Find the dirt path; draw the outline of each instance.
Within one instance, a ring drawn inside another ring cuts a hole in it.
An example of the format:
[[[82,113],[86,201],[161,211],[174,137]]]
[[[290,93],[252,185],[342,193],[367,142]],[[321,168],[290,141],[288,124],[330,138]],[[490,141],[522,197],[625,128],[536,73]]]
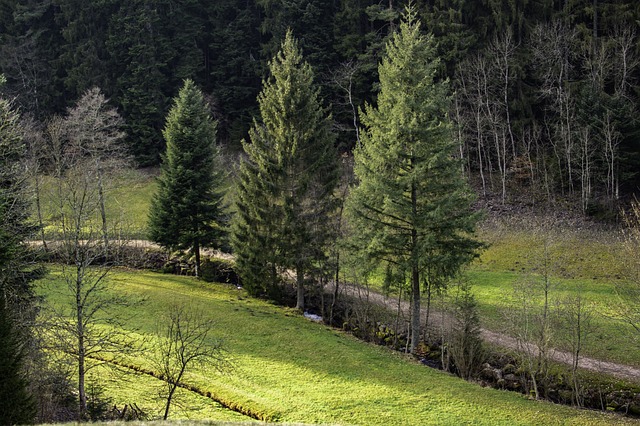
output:
[[[617,378],[636,382],[640,384],[640,368],[627,365],[604,361],[587,357],[580,357],[579,363],[579,367],[586,370],[607,374]],[[397,297],[391,298],[370,289],[366,289],[360,286],[352,285],[346,285],[343,283],[340,287],[342,292],[348,295],[361,298],[385,307],[396,312],[398,305],[398,301]],[[520,343],[514,338],[505,334],[485,329],[481,329],[482,338],[487,342],[503,348],[518,351],[522,349]],[[572,365],[572,358],[571,353],[553,349],[549,356],[554,361],[568,365]],[[409,318],[409,301],[401,300],[401,309],[405,316]],[[440,312],[435,312],[432,307],[431,318],[441,320],[442,316]],[[534,345],[528,343],[526,350],[533,354],[537,352]],[[426,319],[426,309],[422,308],[422,312]]]
[[[592,358],[581,356],[579,360],[579,367],[587,370],[607,374],[615,377],[640,383],[640,369],[632,366],[599,360]],[[488,330],[482,329],[482,336],[484,340],[498,346],[514,350],[520,350],[520,345],[515,338]],[[550,359],[564,364],[571,365],[573,361],[570,353],[553,349],[550,354]],[[532,354],[536,352],[535,347],[528,343],[528,349]]]

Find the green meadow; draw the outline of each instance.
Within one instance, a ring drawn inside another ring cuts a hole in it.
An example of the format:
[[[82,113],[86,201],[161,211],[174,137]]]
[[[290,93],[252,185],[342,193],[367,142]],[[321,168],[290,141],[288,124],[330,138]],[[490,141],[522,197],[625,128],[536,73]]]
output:
[[[580,231],[559,227],[548,229],[532,223],[515,224],[506,222],[483,223],[477,237],[488,245],[480,255],[464,272],[462,279],[469,283],[478,303],[482,326],[496,332],[509,333],[507,315],[515,307],[514,296],[517,288],[522,286],[540,289],[547,275],[549,279],[549,298],[552,311],[561,312],[563,302],[572,297],[580,295],[585,303],[591,319],[582,354],[604,360],[640,366],[640,351],[636,350],[632,336],[637,335],[633,328],[616,317],[616,308],[625,301],[618,295],[617,288],[625,283],[624,279],[628,267],[633,261],[632,256],[624,250],[619,231],[593,229]],[[383,289],[385,271],[380,267],[370,275],[370,286],[397,298],[397,290]],[[557,332],[553,344],[560,349],[568,349],[569,343]],[[537,300],[542,304],[542,294]],[[436,296],[436,307],[440,301]]]
[[[191,278],[136,271],[113,271],[110,277],[111,291],[145,298],[146,302],[135,310],[127,325],[143,340],[151,342],[156,338],[158,321],[172,304],[185,304],[213,319],[216,324],[215,337],[224,339],[233,368],[221,373],[213,369],[201,368],[191,372],[185,378],[186,383],[212,395],[214,399],[264,420],[294,423],[326,424],[397,425],[433,424],[540,425],[564,424],[568,425],[635,424],[632,420],[606,414],[585,411],[529,400],[518,394],[484,388],[418,364],[410,358],[382,347],[366,344],[347,334],[310,321],[290,310],[247,297],[244,291],[228,285],[206,284]],[[135,403],[152,417],[159,415],[162,404],[157,398],[158,381],[151,376],[125,375],[124,379],[94,370],[106,392],[116,404]],[[176,408],[172,417],[226,421],[252,420],[224,409],[203,397],[184,395],[182,408]],[[59,269],[53,268],[50,276],[39,282],[39,292],[50,303],[59,307],[66,303]],[[153,354],[148,351],[126,361],[130,365],[151,369]]]
[[[183,419],[179,424],[234,424],[254,421],[251,417],[229,410],[215,400],[262,420],[299,424],[452,424],[585,424],[625,424],[632,420],[529,400],[518,394],[483,388],[420,365],[408,357],[358,340],[347,334],[308,321],[293,311],[250,298],[241,290],[224,285],[203,283],[191,278],[120,269],[110,276],[113,291],[130,293],[148,301],[136,310],[130,324],[142,341],[153,342],[157,335],[158,321],[173,303],[182,303],[206,313],[216,322],[215,336],[224,339],[234,367],[225,373],[201,368],[188,374],[185,381],[211,398],[181,388],[170,418]],[[546,240],[553,266],[550,271],[554,301],[579,292],[589,301],[594,313],[594,330],[589,338],[585,353],[599,358],[635,365],[640,364],[640,355],[629,347],[629,328],[612,318],[614,307],[619,301],[614,288],[625,272],[625,255],[616,236],[608,233],[554,233],[552,238],[542,236],[535,226],[518,226],[492,223],[481,228],[479,236],[489,246],[465,273],[479,302],[483,327],[502,332],[503,312],[509,305],[514,284],[541,280],[540,251]],[[126,225],[131,238],[144,238],[149,200],[155,189],[155,173],[128,171],[118,178],[109,196],[109,216]],[[163,383],[154,377],[129,371],[125,374],[101,367],[92,371],[103,392],[118,406],[134,402],[153,418],[159,416],[163,404],[157,394]],[[59,268],[52,266],[50,276],[40,282],[39,290],[49,303],[60,307],[66,303]],[[146,370],[154,369],[148,352],[126,362]],[[381,287],[382,273],[373,278],[374,287]]]
[[[633,365],[640,365],[640,351],[629,349],[630,337],[634,333],[630,326],[615,319],[615,307],[622,302],[616,292],[616,286],[622,282],[626,267],[632,261],[622,248],[619,232],[594,229],[577,230],[568,228],[556,227],[543,232],[543,227],[534,219],[521,218],[519,222],[509,221],[487,221],[479,228],[478,237],[488,245],[480,256],[468,269],[465,274],[478,301],[483,327],[503,333],[504,311],[512,305],[511,298],[515,286],[524,283],[540,283],[542,279],[542,251],[546,244],[550,263],[549,272],[551,279],[551,298],[555,304],[570,296],[580,293],[588,303],[593,319],[592,330],[586,343],[585,354],[601,359]],[[122,224],[130,238],[146,238],[146,223],[150,199],[155,190],[157,170],[127,170],[117,177],[108,197],[108,216]],[[383,272],[378,271],[372,278],[371,283],[374,289],[382,290]],[[43,194],[51,194],[45,184]]]
[[[143,170],[125,169],[118,174],[110,183],[106,193],[105,206],[108,223],[117,229],[116,233],[125,237],[135,239],[146,239],[146,226],[150,202],[152,196],[156,189],[156,180],[157,173],[156,169]],[[49,238],[56,239],[58,230],[55,224],[59,210],[56,206],[58,202],[56,196],[55,180],[51,177],[44,176],[40,183],[40,193],[41,211],[44,224],[45,235]],[[99,227],[99,212],[95,212],[93,225]],[[36,211],[32,220],[36,220]]]
[[[632,337],[636,334],[631,326],[616,319],[616,308],[625,301],[618,296],[617,288],[625,283],[624,279],[628,266],[634,259],[624,250],[619,232],[596,229],[586,231],[575,231],[561,228],[543,232],[539,228],[531,226],[515,227],[503,224],[482,229],[479,235],[490,245],[469,269],[466,274],[479,303],[483,322],[486,327],[496,331],[503,331],[504,311],[511,306],[514,288],[520,285],[540,287],[544,281],[545,265],[543,254],[546,246],[547,271],[550,283],[549,292],[552,309],[561,310],[561,303],[568,298],[580,295],[585,302],[591,317],[590,331],[585,342],[584,354],[600,359],[634,365],[640,365],[640,353],[633,345]],[[563,347],[562,339],[558,339],[558,346]]]

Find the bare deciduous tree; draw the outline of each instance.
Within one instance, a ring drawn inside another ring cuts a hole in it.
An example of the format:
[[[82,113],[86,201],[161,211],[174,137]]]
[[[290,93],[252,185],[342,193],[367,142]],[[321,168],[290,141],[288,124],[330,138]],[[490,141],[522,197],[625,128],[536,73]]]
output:
[[[574,70],[572,58],[576,36],[575,30],[568,28],[566,24],[560,21],[556,21],[546,24],[540,24],[533,29],[531,37],[532,64],[537,71],[541,84],[539,89],[541,97],[547,101],[549,110],[544,121],[560,171],[566,170],[566,181],[560,173],[562,189],[568,188],[570,193],[573,193],[575,143],[574,136],[575,112],[575,100],[569,86]]]
[[[505,322],[508,332],[516,338],[518,345],[518,351],[522,363],[527,369],[536,399],[540,398],[541,386],[544,387],[549,373],[549,363],[554,335],[553,321],[555,313],[553,309],[555,305],[553,298],[556,285],[554,280],[559,274],[564,262],[557,255],[553,224],[543,222],[537,225],[537,236],[533,238],[531,256],[528,260],[530,269],[533,273],[515,284],[510,306],[505,312]]]
[[[112,177],[115,161],[123,165],[118,142],[122,135],[117,128],[121,120],[114,110],[106,107],[106,101],[96,88],[86,93],[66,118],[55,118],[50,121],[45,132],[50,149],[50,167],[53,181],[51,198],[54,202],[51,224],[57,231],[56,251],[62,262],[62,277],[67,285],[60,292],[67,303],[58,306],[52,316],[55,339],[53,343],[56,348],[70,355],[77,363],[79,415],[86,416],[87,408],[86,380],[88,371],[102,363],[104,359],[121,356],[135,349],[132,341],[122,329],[124,318],[114,313],[115,308],[122,312],[125,308],[137,303],[135,299],[115,291],[110,284],[108,275],[114,265],[113,254],[120,251],[114,242],[109,242],[109,233],[116,231],[115,226],[107,227],[105,208],[106,181]],[[117,245],[123,246],[127,242],[119,238]]]
[[[122,129],[124,122],[116,110],[108,106],[107,100],[98,88],[94,87],[85,93],[74,108],[69,109],[65,124],[69,145],[68,149],[75,151],[76,160],[84,162],[83,167],[89,172],[94,174],[97,182],[98,200],[102,229],[102,236],[106,249],[108,246],[108,231],[105,201],[105,192],[108,188],[109,181],[114,172],[127,165],[127,157],[121,142],[125,135]]]
[[[630,325],[636,332],[634,337],[636,342],[640,341],[640,202],[636,198],[631,204],[630,210],[624,214],[625,226],[623,233],[623,243],[627,258],[625,275],[623,280],[618,283],[616,289],[618,295],[619,301],[615,307],[615,316],[622,321]]]
[[[171,404],[175,401],[177,388],[183,385],[184,376],[189,369],[195,366],[212,366],[221,372],[230,367],[229,358],[223,346],[222,341],[211,336],[214,324],[212,320],[207,318],[202,312],[191,310],[182,305],[175,305],[170,308],[165,322],[159,325],[161,336],[154,351],[156,355],[155,362],[162,375],[165,383],[164,390],[160,393],[165,401],[163,419],[167,420]]]
[[[475,144],[475,147],[469,147],[468,151],[476,151],[478,167],[484,191],[486,196],[486,185],[485,172],[492,176],[495,163],[499,173],[501,198],[503,203],[506,201],[509,166],[517,155],[515,138],[510,110],[512,102],[511,95],[515,78],[514,63],[517,46],[514,41],[512,32],[508,30],[493,39],[486,52],[476,55],[459,66],[457,74],[458,90],[455,115],[459,126],[468,135],[468,140]],[[463,139],[460,134],[457,139]]]
[[[478,310],[478,304],[472,292],[469,284],[465,282],[459,283],[452,301],[452,312],[453,316],[452,329],[448,336],[442,336],[448,339],[449,352],[457,371],[458,375],[468,381],[480,367],[484,361],[486,354],[482,342],[480,324],[480,320]]]
[[[558,309],[559,331],[570,351],[571,355],[571,382],[573,403],[580,408],[584,405],[584,398],[582,386],[578,369],[580,358],[587,343],[589,336],[593,333],[594,329],[593,317],[594,311],[589,303],[585,298],[582,292],[580,289],[573,295],[567,297],[560,301]]]

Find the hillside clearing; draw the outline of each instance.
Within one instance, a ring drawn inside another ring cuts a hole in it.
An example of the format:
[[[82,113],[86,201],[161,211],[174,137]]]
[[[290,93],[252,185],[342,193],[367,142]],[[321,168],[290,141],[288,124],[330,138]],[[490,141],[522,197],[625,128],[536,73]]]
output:
[[[162,275],[146,272],[118,271],[111,276],[114,291],[129,292],[146,297],[148,301],[138,312],[134,321],[142,335],[153,338],[157,318],[173,303],[186,303],[212,316],[217,324],[216,334],[224,338],[236,369],[225,374],[201,369],[187,376],[188,383],[255,412],[272,421],[341,424],[510,424],[638,424],[631,419],[584,411],[528,400],[521,395],[479,387],[438,371],[423,367],[409,358],[381,347],[365,344],[347,334],[310,322],[296,313],[258,300],[247,298],[244,292],[230,286],[202,283],[191,278]],[[40,283],[41,293],[47,296],[50,303],[62,304],[61,283],[55,272]],[[129,361],[143,367],[150,367],[148,354]],[[133,393],[117,395],[119,404],[135,402]]]

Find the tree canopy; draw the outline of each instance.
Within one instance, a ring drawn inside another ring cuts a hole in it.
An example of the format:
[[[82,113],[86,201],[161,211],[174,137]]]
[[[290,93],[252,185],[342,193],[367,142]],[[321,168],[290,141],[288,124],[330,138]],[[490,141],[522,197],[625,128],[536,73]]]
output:
[[[297,307],[303,310],[305,281],[317,275],[317,270],[325,257],[325,250],[330,233],[326,220],[335,205],[334,190],[338,180],[337,159],[330,124],[330,117],[322,106],[318,87],[314,84],[311,66],[303,60],[301,51],[291,32],[288,32],[280,50],[270,63],[270,77],[263,82],[263,88],[258,98],[261,121],[255,121],[250,132],[250,142],[242,142],[248,159],[241,164],[237,206],[238,213],[234,231],[234,244],[237,260],[245,285],[254,291],[275,289],[283,271],[292,270],[296,273]]]
[[[469,188],[463,178],[459,161],[455,156],[456,145],[450,120],[448,119],[449,99],[447,82],[437,79],[439,68],[433,36],[423,36],[414,9],[408,8],[400,25],[388,43],[379,69],[380,89],[377,99],[377,106],[367,105],[360,117],[365,129],[361,132],[362,144],[354,151],[356,184],[348,202],[359,243],[366,256],[390,263],[410,277],[412,303],[412,329],[411,350],[415,350],[421,337],[420,306],[422,287],[428,291],[446,285],[446,280],[456,275],[462,266],[473,259],[475,250],[481,245],[471,237],[478,217],[471,209],[472,196]]]
[[[163,133],[167,146],[158,180],[158,189],[152,199],[149,216],[150,238],[162,246],[171,249],[189,249],[196,258],[196,275],[200,265],[200,247],[219,245],[222,241],[224,217],[222,204],[223,198],[222,184],[223,174],[219,160],[219,154],[215,143],[216,135],[216,125],[209,113],[207,104],[202,94],[193,81],[187,79],[175,100],[173,106],[168,115]]]
[[[218,122],[219,141],[239,151],[241,139],[246,138],[258,108],[256,97],[270,60],[291,27],[316,74],[323,98],[330,100],[339,148],[350,153],[355,144],[353,109],[373,100],[377,92],[376,66],[384,49],[384,42],[398,25],[400,13],[409,0],[382,2],[375,0],[329,2],[318,0],[271,1],[186,1],[112,0],[89,5],[75,0],[2,0],[0,24],[0,70],[8,79],[2,91],[26,111],[40,119],[62,113],[87,89],[98,85],[125,119],[126,146],[140,166],[158,165],[165,145],[162,136],[163,119],[184,78],[192,78],[211,99],[212,114]],[[459,129],[457,137],[467,176],[476,177],[484,198],[500,192],[501,201],[555,201],[558,194],[589,215],[617,212],[619,204],[637,190],[640,179],[637,112],[640,75],[638,23],[640,8],[634,0],[608,0],[479,2],[474,0],[414,2],[416,15],[437,40],[436,53],[442,60],[443,73],[449,77],[456,94],[450,112]]]
[[[33,233],[34,229],[28,222],[29,211],[26,193],[24,170],[21,164],[24,159],[25,151],[18,114],[7,100],[0,98],[0,424],[19,424],[31,422],[35,415],[35,402],[29,393],[23,365],[26,354],[25,348],[30,335],[28,325],[35,314],[34,305],[34,297],[30,282],[35,276],[31,271],[23,242]]]

